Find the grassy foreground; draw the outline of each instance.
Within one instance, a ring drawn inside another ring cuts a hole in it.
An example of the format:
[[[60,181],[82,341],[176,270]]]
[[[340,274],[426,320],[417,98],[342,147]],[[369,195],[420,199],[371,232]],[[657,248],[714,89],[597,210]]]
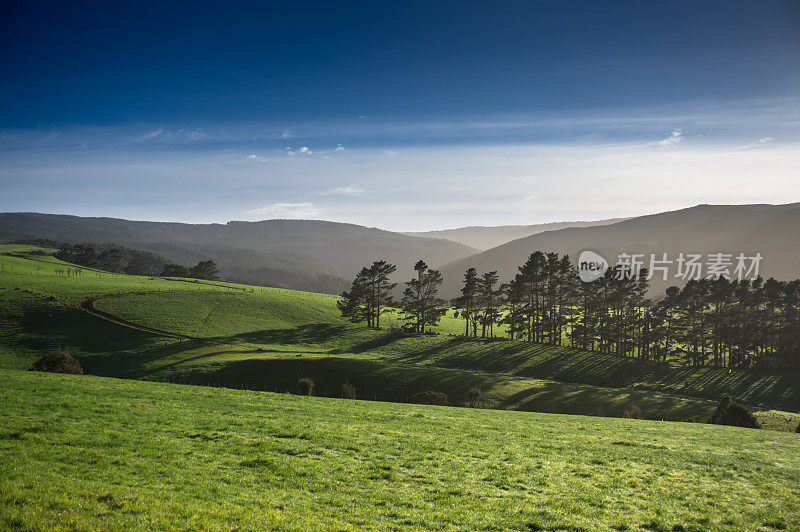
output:
[[[120,380],[0,370],[0,529],[216,528],[353,529],[371,528],[561,530],[612,528],[618,530],[797,529],[800,525],[800,435],[705,425],[380,403]]]

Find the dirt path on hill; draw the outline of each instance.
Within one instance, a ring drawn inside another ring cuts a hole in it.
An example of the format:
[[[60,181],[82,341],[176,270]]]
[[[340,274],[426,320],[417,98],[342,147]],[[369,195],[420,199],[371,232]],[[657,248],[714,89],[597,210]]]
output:
[[[162,336],[205,343],[214,343],[202,338],[194,337],[137,324],[97,309],[94,306],[94,302],[100,299],[104,299],[104,297],[96,297],[87,299],[78,304],[78,308],[101,319],[126,327]]]

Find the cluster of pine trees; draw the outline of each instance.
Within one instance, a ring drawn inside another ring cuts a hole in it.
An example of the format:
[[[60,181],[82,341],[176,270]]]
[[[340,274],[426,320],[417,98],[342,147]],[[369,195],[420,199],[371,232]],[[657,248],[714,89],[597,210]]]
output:
[[[369,327],[379,328],[381,315],[392,310],[391,305],[394,303],[392,293],[397,284],[390,281],[390,275],[396,271],[396,266],[384,261],[376,261],[369,267],[362,268],[353,281],[350,291],[343,291],[337,304],[342,316],[347,318],[357,323],[366,321]]]
[[[473,267],[466,271],[460,296],[451,302],[456,316],[465,320],[464,336],[495,338],[497,325],[502,327],[509,338],[552,345],[566,345],[588,351],[689,367],[712,366],[733,368],[800,367],[800,281],[707,279],[689,281],[683,288],[669,287],[663,297],[648,299],[649,284],[646,270],[635,277],[617,268],[609,269],[603,277],[591,283],[581,282],[568,256],[536,251],[531,255],[512,280],[501,285],[496,271],[479,274]],[[355,321],[367,321],[370,326],[379,327],[379,315],[393,304],[391,294],[396,285],[388,280],[395,267],[382,261],[362,270],[349,293],[345,291],[339,304],[343,315]],[[416,266],[417,278],[409,281],[400,306],[413,331],[422,332],[437,322],[447,309],[447,304],[436,296],[442,276],[420,261]]]
[[[376,261],[369,267],[364,267],[355,278],[349,291],[344,291],[337,304],[342,316],[354,322],[366,322],[369,327],[380,327],[380,318],[382,314],[393,311],[393,292],[397,284],[390,281],[390,275],[396,271],[396,266],[383,261]],[[420,260],[414,266],[416,276],[407,282],[400,304],[403,319],[407,322],[404,329],[419,333],[426,333],[429,326],[435,326],[447,311],[446,301],[437,297],[439,287],[444,279],[438,270],[430,269],[424,261]]]

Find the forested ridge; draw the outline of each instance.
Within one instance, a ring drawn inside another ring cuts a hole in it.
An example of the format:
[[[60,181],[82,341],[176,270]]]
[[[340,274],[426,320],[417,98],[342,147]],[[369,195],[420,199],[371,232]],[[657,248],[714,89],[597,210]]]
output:
[[[97,218],[35,213],[0,213],[0,239],[43,238],[74,244],[90,242],[112,242],[117,245],[155,253],[176,264],[187,265],[210,259],[218,265],[221,279],[242,283],[336,294],[348,286],[347,279],[372,257],[381,256],[399,265],[409,257],[421,257],[433,264],[443,264],[472,254],[477,250],[458,243],[440,239],[415,237],[370,227],[317,220],[285,220],[277,219],[254,222],[234,221],[223,224],[197,224],[139,221],[110,218]]]

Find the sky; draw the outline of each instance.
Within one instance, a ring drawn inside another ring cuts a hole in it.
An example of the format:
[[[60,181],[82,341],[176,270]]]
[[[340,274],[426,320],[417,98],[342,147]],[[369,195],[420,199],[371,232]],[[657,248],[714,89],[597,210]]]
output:
[[[525,224],[641,215],[706,203],[800,203],[800,3],[794,0],[649,2],[306,2],[301,4],[261,2],[2,2],[0,16],[0,211],[41,212],[204,223],[277,218],[308,218],[347,222],[395,230],[428,230],[473,225]]]

